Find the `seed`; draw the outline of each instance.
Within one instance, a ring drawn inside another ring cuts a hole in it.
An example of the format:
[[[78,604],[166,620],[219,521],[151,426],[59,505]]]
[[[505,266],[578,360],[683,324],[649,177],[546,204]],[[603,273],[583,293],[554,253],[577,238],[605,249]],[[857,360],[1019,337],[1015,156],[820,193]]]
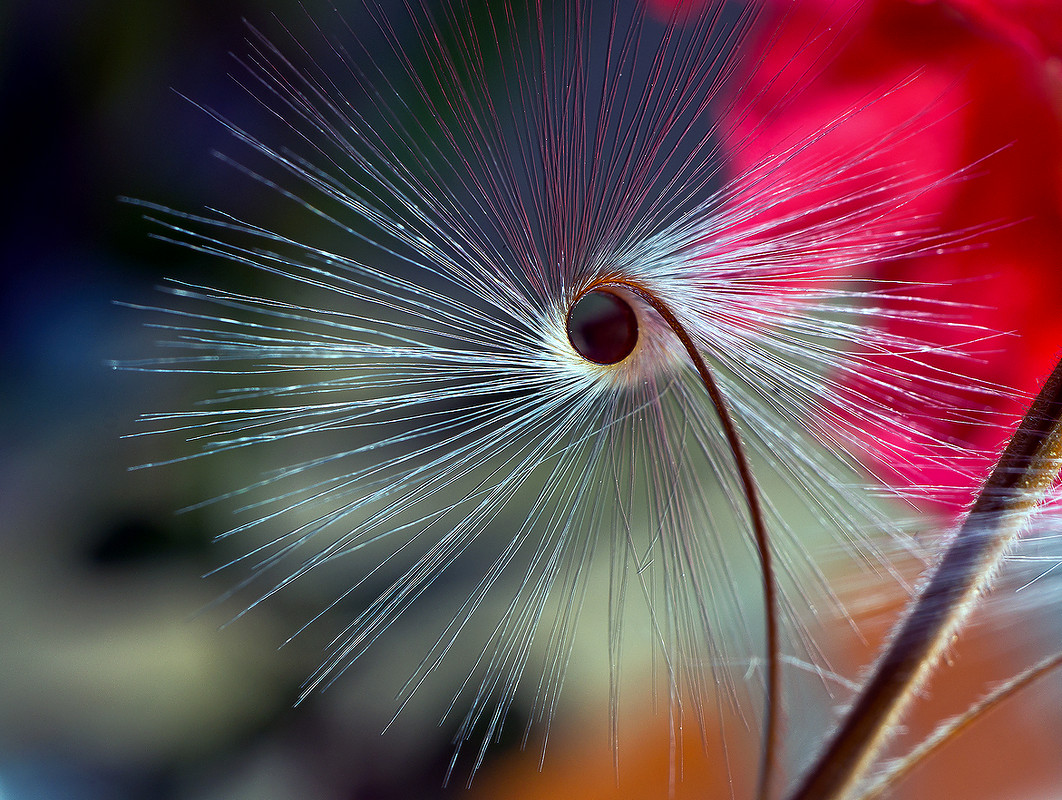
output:
[[[582,295],[574,302],[568,312],[567,329],[569,340],[576,351],[589,361],[604,365],[612,365],[623,361],[635,348],[638,338],[638,327],[637,316],[629,303],[617,294],[604,290],[593,290]]]

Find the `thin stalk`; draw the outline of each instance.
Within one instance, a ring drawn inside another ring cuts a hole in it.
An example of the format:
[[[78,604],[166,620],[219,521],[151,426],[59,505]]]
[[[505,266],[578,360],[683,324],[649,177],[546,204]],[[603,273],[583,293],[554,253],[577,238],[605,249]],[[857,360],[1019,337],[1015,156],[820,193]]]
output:
[[[763,754],[759,772],[757,798],[767,800],[771,778],[775,771],[779,738],[780,658],[777,606],[777,589],[768,537],[759,493],[744,446],[724,396],[691,336],[667,305],[651,291],[638,284],[622,279],[609,279],[590,288],[619,288],[631,292],[654,309],[680,340],[698,373],[715,410],[732,454],[745,495],[762,577],[765,612],[766,687],[762,749]]]
[[[830,742],[790,800],[840,800],[849,796],[884,750],[899,727],[900,719],[968,616],[982,592],[987,588],[1005,553],[1056,480],[1062,463],[1062,364],[1060,360],[1025,415],[931,577],[896,630],[884,655]]]
[[[884,774],[875,779],[874,783],[859,795],[858,800],[875,800],[899,783],[911,770],[987,713],[1028,686],[1062,665],[1062,652],[1041,661],[1012,679],[1005,682],[987,694],[962,714],[945,722],[914,750],[890,766]]]

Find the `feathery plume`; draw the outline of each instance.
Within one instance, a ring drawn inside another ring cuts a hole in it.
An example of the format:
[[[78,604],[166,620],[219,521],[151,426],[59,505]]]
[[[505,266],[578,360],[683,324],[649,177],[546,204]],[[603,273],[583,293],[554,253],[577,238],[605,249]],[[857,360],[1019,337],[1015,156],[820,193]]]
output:
[[[330,608],[369,590],[373,596],[339,634],[302,695],[332,682],[403,616],[454,594],[439,589],[445,580],[463,585],[450,616],[398,698],[403,707],[444,660],[466,654],[467,670],[447,713],[461,714],[456,743],[478,740],[475,772],[520,691],[549,735],[584,604],[606,593],[613,708],[617,704],[626,617],[643,616],[676,722],[726,698],[742,709],[763,701],[761,670],[766,611],[758,591],[762,569],[734,451],[679,330],[715,377],[764,495],[764,522],[777,568],[782,656],[817,661],[813,608],[833,599],[822,561],[842,552],[866,569],[889,573],[888,551],[919,549],[877,494],[895,493],[881,464],[930,469],[946,464],[961,487],[963,447],[937,436],[934,419],[973,415],[960,346],[985,335],[956,310],[925,299],[916,284],[876,280],[881,264],[963,248],[988,226],[943,232],[921,201],[964,177],[964,170],[928,174],[906,166],[901,150],[936,117],[921,116],[826,157],[814,145],[920,77],[906,76],[882,95],[864,98],[823,127],[760,152],[752,108],[773,86],[750,92],[745,78],[778,42],[753,7],[708,2],[652,13],[644,5],[461,0],[407,6],[408,15],[366,0],[357,26],[336,12],[320,23],[318,48],[295,36],[281,45],[252,28],[242,81],[288,139],[277,144],[207,108],[247,151],[236,169],[322,227],[288,236],[222,210],[191,214],[140,202],[169,240],[272,278],[261,294],[171,281],[161,323],[171,355],[121,365],[128,369],[210,375],[228,385],[196,408],[144,415],[149,434],[181,436],[196,446],[176,461],[247,451],[263,466],[260,479],[212,498],[235,506],[240,519],[223,535],[247,538],[247,553],[225,567],[250,569],[239,588],[259,587],[248,608],[319,572],[341,569],[350,582]],[[823,28],[796,47],[805,79],[822,67],[837,34]],[[913,385],[909,375],[930,357],[929,379]],[[949,345],[934,337],[946,325]]]

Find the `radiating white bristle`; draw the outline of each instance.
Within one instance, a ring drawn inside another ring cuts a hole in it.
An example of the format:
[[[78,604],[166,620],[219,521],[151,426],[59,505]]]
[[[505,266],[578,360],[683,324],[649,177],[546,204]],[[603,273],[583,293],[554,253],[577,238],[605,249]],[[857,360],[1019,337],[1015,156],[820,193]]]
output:
[[[873,475],[881,463],[921,459],[958,464],[960,450],[916,416],[967,412],[962,352],[934,341],[937,326],[966,326],[962,311],[925,300],[918,286],[875,282],[876,265],[966,244],[978,231],[941,231],[917,209],[919,196],[963,174],[923,175],[882,166],[921,122],[825,160],[813,154],[816,131],[737,176],[728,167],[743,71],[757,68],[750,42],[757,15],[711,2],[695,16],[654,21],[638,6],[573,3],[548,12],[532,2],[416,9],[407,36],[370,0],[374,31],[345,29],[339,15],[321,22],[324,53],[312,58],[298,41],[278,44],[252,30],[246,86],[287,128],[287,140],[270,143],[210,110],[263,168],[242,167],[251,191],[266,189],[334,228],[345,244],[316,244],[220,212],[182,213],[142,203],[164,239],[282,279],[276,297],[174,283],[159,326],[167,353],[125,368],[216,375],[228,388],[193,408],[146,415],[147,433],[186,438],[185,460],[234,450],[261,453],[261,478],[250,486],[226,486],[218,498],[239,510],[230,534],[249,537],[248,555],[227,566],[248,568],[259,602],[328,564],[343,563],[353,592],[382,580],[382,590],[341,632],[305,692],[329,684],[452,572],[463,582],[452,618],[405,687],[402,705],[455,648],[474,653],[464,683],[453,690],[459,744],[474,738],[478,766],[520,691],[533,722],[552,723],[587,594],[608,593],[609,630],[578,630],[606,646],[615,674],[624,648],[654,643],[672,708],[697,715],[721,687],[743,708],[761,691],[744,677],[761,656],[762,611],[744,497],[713,409],[675,337],[647,306],[637,306],[641,335],[633,357],[615,366],[592,365],[572,350],[563,325],[568,305],[590,282],[610,274],[637,281],[668,302],[718,374],[763,487],[782,585],[787,660],[818,663],[813,609],[833,601],[825,563],[839,554],[886,575],[896,551],[918,550],[896,511],[878,499],[892,489]],[[952,349],[954,370],[912,391],[905,366]],[[640,605],[648,635],[622,633],[631,605]],[[889,333],[896,318],[922,323],[923,339]],[[488,637],[472,641],[468,630],[485,618]],[[608,564],[607,586],[594,584],[599,564]],[[849,125],[860,107],[832,123]]]

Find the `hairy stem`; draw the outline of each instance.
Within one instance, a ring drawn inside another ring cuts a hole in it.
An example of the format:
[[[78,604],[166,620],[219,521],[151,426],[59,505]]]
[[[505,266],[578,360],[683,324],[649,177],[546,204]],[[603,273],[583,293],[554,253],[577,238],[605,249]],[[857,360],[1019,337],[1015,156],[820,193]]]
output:
[[[848,796],[885,749],[899,727],[900,719],[968,616],[980,594],[987,588],[1002,558],[1058,476],[1062,460],[1062,361],[1059,362],[1025,415],[931,577],[896,630],[885,653],[823,754],[819,757],[790,800],[840,800]]]
[[[744,446],[725,399],[694,341],[666,303],[643,286],[623,279],[611,279],[597,284],[592,288],[619,288],[631,292],[652,307],[676,335],[686,350],[713,404],[733,456],[746,499],[762,577],[765,612],[766,688],[762,752],[757,793],[759,800],[767,800],[776,765],[779,733],[780,657],[777,606],[777,590],[771,552],[759,493]]]
[[[875,779],[874,783],[859,795],[858,800],[876,800],[885,792],[893,788],[915,767],[987,713],[1031,684],[1058,668],[1062,665],[1062,653],[1058,653],[1039,662],[1014,678],[1005,682],[987,694],[962,714],[945,722],[914,750],[889,767],[885,773]]]

